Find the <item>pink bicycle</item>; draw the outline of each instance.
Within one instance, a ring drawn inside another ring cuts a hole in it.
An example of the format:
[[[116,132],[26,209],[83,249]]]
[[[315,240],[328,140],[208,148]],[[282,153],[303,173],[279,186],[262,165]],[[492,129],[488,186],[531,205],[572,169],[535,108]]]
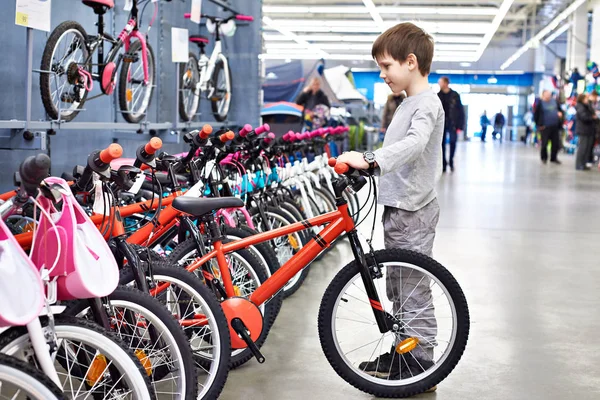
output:
[[[155,21],[158,10],[158,2],[151,3],[152,0],[133,0],[133,4],[127,24],[116,39],[105,32],[104,14],[115,6],[114,0],[82,0],[83,4],[91,7],[98,16],[98,35],[88,35],[82,26],[76,21],[66,21],[57,26],[52,32],[46,44],[41,63],[40,86],[42,101],[47,114],[54,120],[71,121],[77,116],[86,101],[104,95],[111,95],[117,88],[120,109],[124,119],[131,123],[140,122],[145,116],[151,100],[155,81],[155,60],[153,50],[147,42],[145,34],[139,31],[144,10],[150,3],[155,10],[149,26]],[[99,81],[102,93],[92,98],[86,98],[93,88],[93,81]],[[106,59],[104,55],[105,41],[112,45]],[[97,52],[97,63],[92,63],[93,54]],[[93,72],[93,65],[98,68]],[[125,52],[120,51],[124,45]]]

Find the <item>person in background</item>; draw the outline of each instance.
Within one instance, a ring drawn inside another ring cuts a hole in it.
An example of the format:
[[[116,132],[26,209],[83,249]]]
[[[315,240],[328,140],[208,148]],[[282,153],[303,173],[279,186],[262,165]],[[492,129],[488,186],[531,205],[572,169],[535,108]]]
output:
[[[523,139],[524,144],[528,145],[527,144],[529,135],[532,133],[533,129],[533,114],[530,108],[525,114],[523,118],[526,130],[525,131],[525,135]]]
[[[596,142],[600,139],[600,122],[596,121],[596,128],[595,132],[594,139],[588,153],[588,159],[587,163],[591,166],[594,162],[594,146]],[[596,115],[600,116],[600,103],[598,97],[598,92],[594,89],[589,96],[589,102]]]
[[[464,127],[464,109],[460,99],[460,95],[449,87],[450,79],[444,76],[439,79],[438,82],[440,89],[438,96],[442,104],[445,114],[445,118],[444,133],[442,138],[443,172],[446,172],[448,165],[451,171],[454,171],[454,158],[458,134],[461,133]],[[448,161],[446,158],[446,138],[449,137],[450,143],[450,152]]]
[[[397,109],[406,97],[405,91],[398,94],[390,94],[387,99],[383,112],[380,132],[385,133],[390,124]]]
[[[318,105],[322,104],[330,108],[330,103],[328,98],[326,94],[320,89],[321,85],[321,81],[318,77],[314,77],[310,82],[310,83],[301,93],[296,100],[296,104],[304,106],[305,110],[312,110]]]
[[[551,149],[550,162],[557,164],[561,164],[557,157],[560,144],[559,139],[560,129],[562,125],[563,114],[557,100],[552,98],[552,93],[548,90],[543,90],[540,100],[536,102],[534,116],[534,120],[538,129],[541,133],[542,138],[541,149],[541,160],[545,165],[548,160],[548,153],[547,151],[548,143],[551,142]]]
[[[596,126],[598,119],[598,117],[589,101],[589,96],[586,94],[581,94],[577,96],[576,113],[576,129],[575,133],[579,138],[579,142],[576,155],[576,170],[589,170],[590,168],[586,166],[587,160],[588,162],[590,149],[593,145],[595,138]]]
[[[502,141],[502,135],[505,123],[506,122],[505,117],[502,113],[502,111],[500,111],[495,115],[494,120],[494,130],[492,134],[494,140],[496,139],[496,135],[500,135],[499,136],[500,141]]]
[[[490,121],[485,110],[480,118],[481,132],[481,142],[485,142],[486,135],[489,124],[490,126]]]

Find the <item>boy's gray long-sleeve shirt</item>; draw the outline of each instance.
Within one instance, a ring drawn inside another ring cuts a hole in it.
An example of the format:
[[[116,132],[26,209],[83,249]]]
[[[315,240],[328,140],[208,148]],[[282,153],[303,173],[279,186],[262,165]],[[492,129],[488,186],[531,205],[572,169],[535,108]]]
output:
[[[382,148],[374,151],[376,161],[378,165],[376,172],[380,176],[379,185],[378,203],[384,205],[410,211],[417,211],[437,197],[435,186],[441,175],[442,169],[442,160],[441,149],[445,117],[444,111],[440,100],[433,91],[428,90],[414,96],[407,97],[399,106],[387,130]]]

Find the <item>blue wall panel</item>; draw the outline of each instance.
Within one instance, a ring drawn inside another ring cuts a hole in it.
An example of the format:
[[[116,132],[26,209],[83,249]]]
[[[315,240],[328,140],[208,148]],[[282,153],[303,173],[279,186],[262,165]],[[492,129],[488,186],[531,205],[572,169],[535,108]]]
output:
[[[255,22],[238,26],[235,36],[224,38],[224,52],[229,59],[233,77],[233,89],[231,110],[229,116],[231,121],[256,125],[259,121],[260,109],[258,102],[260,89],[258,56],[261,46],[260,25],[262,0],[232,0],[228,3],[239,12],[254,16]],[[157,64],[157,74],[160,73],[159,86],[155,91],[148,115],[148,122],[172,121],[174,116],[176,67],[171,61],[171,42],[170,33],[173,26],[189,29],[190,34],[203,34],[211,37],[203,26],[198,26],[183,18],[183,14],[190,11],[192,0],[174,0],[169,3],[161,2],[158,17],[149,34],[149,41],[154,50]],[[0,98],[0,120],[25,119],[26,29],[15,25],[15,0],[3,0],[3,11],[0,15],[0,54],[4,55],[0,68],[0,84],[2,91]],[[88,153],[95,149],[104,147],[111,143],[114,136],[112,131],[78,131],[61,130],[51,140],[52,173],[58,175],[64,171],[70,171],[75,163],[83,164]],[[89,34],[95,33],[97,17],[89,7],[85,6],[78,0],[52,0],[52,29],[62,22],[68,20],[77,20]],[[115,107],[113,97],[104,96],[85,103],[86,111],[77,116],[74,122],[123,122],[121,115]],[[4,173],[0,175],[0,191],[12,188],[12,173],[24,157],[38,152],[21,150],[0,150],[0,168]],[[127,22],[128,13],[123,10],[124,0],[116,0],[116,8],[105,15],[106,31],[118,35]],[[33,74],[32,117],[34,121],[46,119],[39,92],[39,75]],[[124,156],[133,156],[137,146],[149,139],[148,135],[131,134],[126,140],[121,133],[119,143],[124,147]],[[39,68],[44,47],[49,34],[34,30],[34,68]],[[203,0],[203,13],[224,16],[229,14],[207,0]],[[209,101],[203,98],[201,102],[202,121],[213,121]],[[168,152],[176,152],[185,150],[184,144],[165,144],[164,149]],[[143,33],[152,15],[152,7],[148,6],[142,21]],[[95,82],[94,94],[99,93],[98,82]],[[190,50],[196,52],[196,46],[190,43]],[[208,51],[213,49],[209,44]]]

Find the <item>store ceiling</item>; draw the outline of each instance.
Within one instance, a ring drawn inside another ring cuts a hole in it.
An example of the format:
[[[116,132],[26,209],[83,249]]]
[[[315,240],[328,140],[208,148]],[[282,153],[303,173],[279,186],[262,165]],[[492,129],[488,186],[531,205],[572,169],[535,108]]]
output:
[[[568,0],[507,0],[485,1],[459,0],[263,0],[263,21],[265,53],[263,57],[269,59],[307,59],[322,58],[334,60],[371,60],[370,49],[375,38],[384,30],[400,22],[411,21],[421,26],[434,36],[436,44],[435,61],[458,62],[477,62],[491,41],[503,39],[512,35],[521,35],[535,19],[531,16],[540,14],[539,20],[552,17]]]

